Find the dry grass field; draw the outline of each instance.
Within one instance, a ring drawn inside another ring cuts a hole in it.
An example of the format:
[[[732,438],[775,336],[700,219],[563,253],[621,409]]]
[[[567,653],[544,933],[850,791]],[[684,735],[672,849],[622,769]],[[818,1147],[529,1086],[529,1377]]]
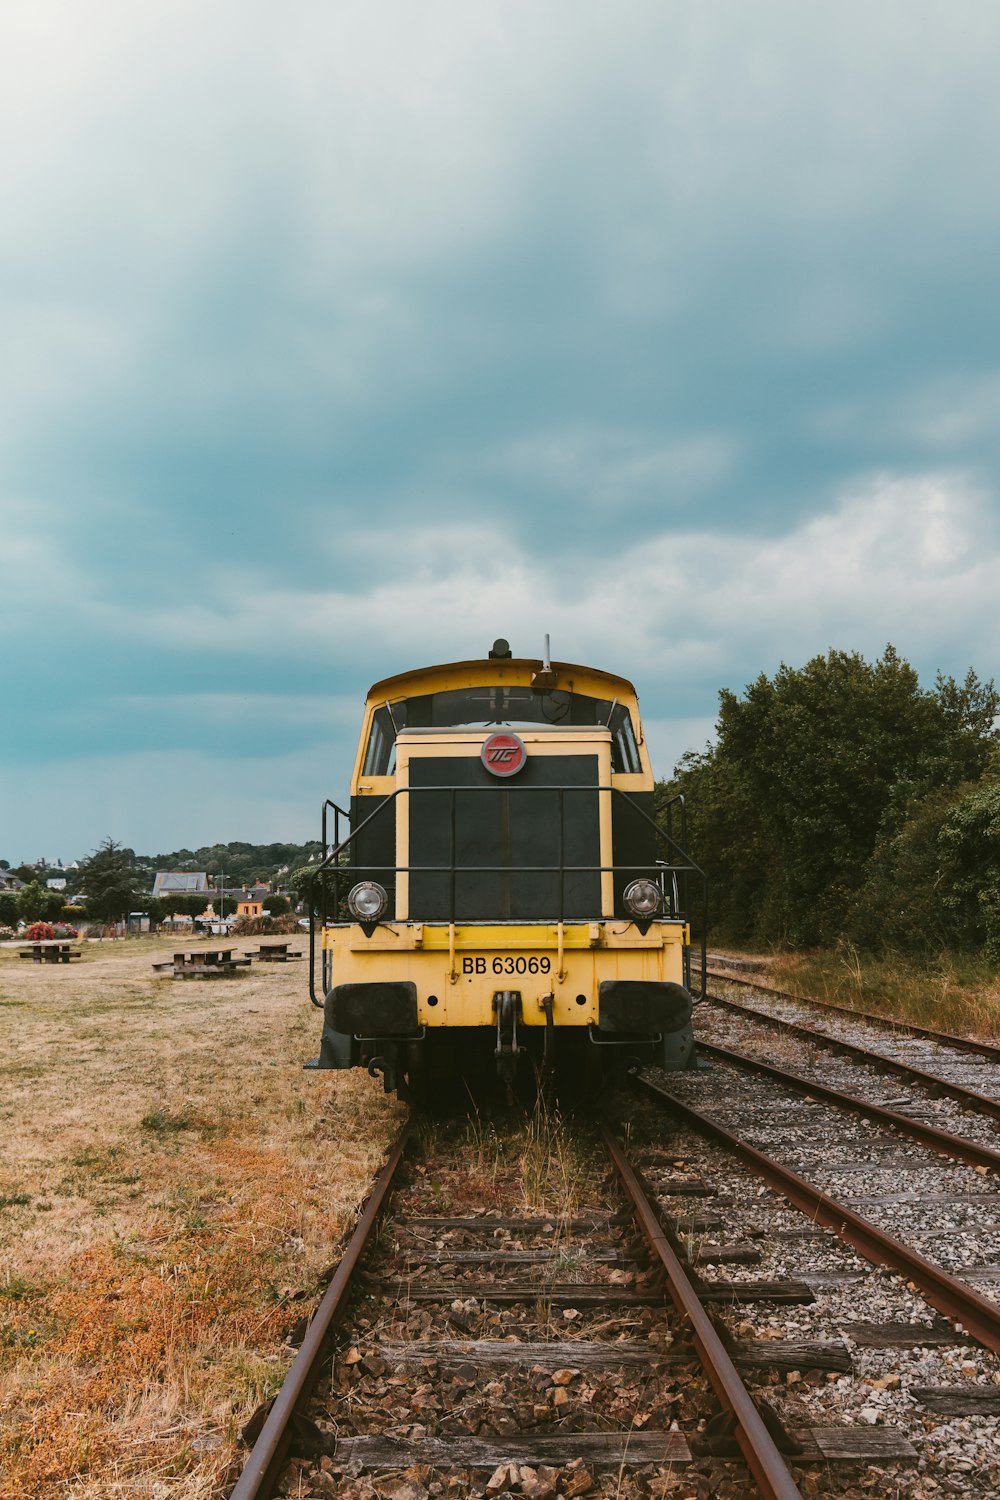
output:
[[[995,1041],[1000,1037],[1000,977],[985,960],[961,960],[945,954],[933,961],[921,962],[915,959],[877,958],[860,954],[848,943],[833,951],[808,954],[775,954],[770,961],[771,982],[805,997],[810,995],[858,1010],[865,1010],[897,1020]]]
[[[232,978],[185,982],[152,973],[151,962],[169,957],[173,943],[140,939],[84,946],[84,957],[69,966],[33,965],[0,947],[0,1494],[18,1499],[185,1500],[220,1495],[234,1465],[238,1429],[255,1406],[278,1387],[293,1353],[283,1339],[309,1302],[368,1188],[404,1111],[363,1074],[303,1073],[300,1063],[318,1051],[320,1013],[308,1005],[304,962],[253,967]]]

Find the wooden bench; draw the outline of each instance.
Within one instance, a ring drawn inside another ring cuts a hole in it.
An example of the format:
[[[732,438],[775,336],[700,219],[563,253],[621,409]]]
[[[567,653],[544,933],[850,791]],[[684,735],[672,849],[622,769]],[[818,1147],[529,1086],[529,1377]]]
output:
[[[71,959],[82,958],[82,950],[72,948],[70,941],[54,940],[42,940],[18,951],[20,959],[30,959],[36,963],[69,963]]]
[[[171,970],[174,978],[207,978],[234,974],[238,968],[249,967],[251,959],[233,957],[235,947],[204,949],[175,952],[172,960],[153,963],[151,967],[157,972]]]
[[[248,960],[257,959],[262,962],[284,962],[302,957],[301,951],[289,952],[290,942],[284,942],[262,943],[256,950],[243,950]]]

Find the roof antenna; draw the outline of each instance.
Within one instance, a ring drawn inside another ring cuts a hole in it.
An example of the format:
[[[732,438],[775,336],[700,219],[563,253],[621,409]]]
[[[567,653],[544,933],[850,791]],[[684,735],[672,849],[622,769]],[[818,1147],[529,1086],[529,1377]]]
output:
[[[544,647],[542,667],[533,674],[531,684],[534,689],[543,690],[551,690],[555,687],[557,676],[551,665],[550,656],[550,637],[547,632],[544,637]]]

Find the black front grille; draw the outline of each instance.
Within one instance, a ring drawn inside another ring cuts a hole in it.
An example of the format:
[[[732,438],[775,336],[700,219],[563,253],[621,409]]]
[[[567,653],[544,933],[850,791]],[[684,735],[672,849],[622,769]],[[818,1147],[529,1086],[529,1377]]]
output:
[[[409,820],[410,882],[409,916],[412,920],[457,921],[587,919],[601,916],[599,797],[597,756],[582,755],[530,756],[523,770],[509,782],[494,779],[477,757],[413,757],[409,764],[410,795],[402,797],[398,815]]]

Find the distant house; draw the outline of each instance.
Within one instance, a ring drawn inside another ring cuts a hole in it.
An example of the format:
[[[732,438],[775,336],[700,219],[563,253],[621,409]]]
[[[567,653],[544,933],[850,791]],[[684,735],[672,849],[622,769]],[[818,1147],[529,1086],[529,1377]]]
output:
[[[266,903],[271,891],[270,883],[262,883],[254,886],[242,888],[227,892],[228,897],[236,903],[236,917],[254,919],[263,916],[266,911]]]
[[[0,891],[19,891],[23,886],[24,882],[14,875],[7,871],[0,871]]]
[[[67,885],[67,881],[65,877],[56,877],[46,879],[46,885],[48,889],[59,891],[65,890]]]
[[[203,894],[209,891],[208,873],[200,872],[157,871],[155,876],[152,895],[168,897],[180,894]]]

